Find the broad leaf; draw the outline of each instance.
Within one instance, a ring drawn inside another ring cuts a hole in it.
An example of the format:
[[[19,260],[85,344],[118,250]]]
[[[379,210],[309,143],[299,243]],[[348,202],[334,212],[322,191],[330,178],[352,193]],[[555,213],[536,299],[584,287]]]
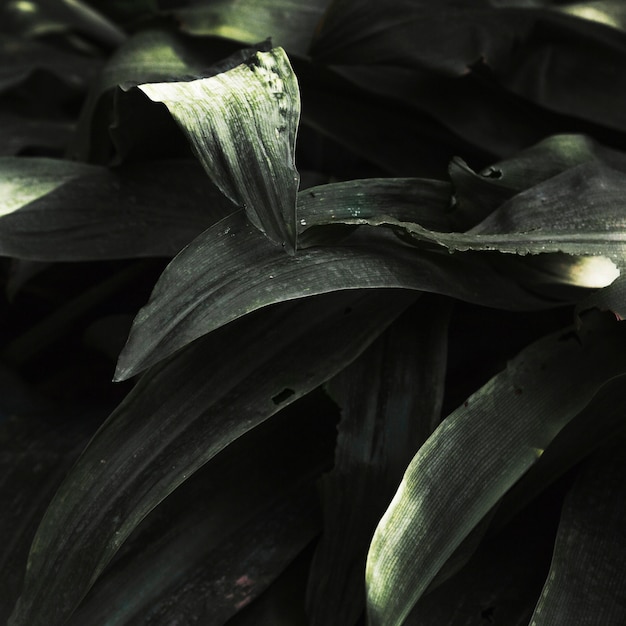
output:
[[[2,414],[9,410],[15,413],[22,413],[21,417],[0,415],[0,529],[5,538],[0,556],[0,568],[3,574],[0,578],[0,622],[4,624],[8,618],[12,607],[18,598],[25,570],[29,548],[38,524],[55,492],[97,425],[86,416],[80,416],[72,422],[53,414],[53,409],[40,401],[36,403],[31,389],[29,398],[16,398],[19,392],[24,393],[23,384],[3,372],[2,383],[3,391]]]
[[[274,45],[284,47],[289,53],[306,54],[315,29],[329,0],[314,0],[304,3],[293,0],[248,0],[234,4],[226,0],[157,0],[161,11],[175,16],[183,30],[195,35],[212,35],[232,39],[249,44],[271,38]]]
[[[323,299],[313,299],[264,311],[213,333],[144,376],[96,434],[51,503],[33,542],[22,596],[12,616],[11,626],[61,624],[70,616],[100,574],[142,519],[190,476],[232,442],[337,373],[361,353],[415,297],[402,292],[337,294]]]
[[[4,92],[21,84],[38,72],[42,72],[54,76],[55,80],[69,88],[82,91],[86,89],[87,84],[95,75],[101,63],[100,59],[95,59],[82,55],[70,53],[39,42],[26,40],[6,35],[0,35],[0,92]],[[53,92],[49,96],[48,104],[55,101],[57,94]]]
[[[596,393],[611,379],[626,375],[623,352],[626,347],[626,327],[620,323],[596,322],[595,317],[586,321],[579,336],[558,333],[536,342],[509,363],[506,370],[495,377],[448,417],[422,447],[411,463],[389,508],[379,523],[369,551],[366,576],[369,620],[372,625],[396,626],[402,623],[442,566],[460,543],[513,485],[540,457],[557,434],[592,401]]]
[[[126,107],[128,96],[124,96],[118,88],[128,89],[139,84],[165,81],[188,80],[195,78],[211,76],[240,63],[249,55],[249,51],[242,51],[233,59],[227,58],[235,52],[234,46],[218,40],[212,41],[198,40],[160,28],[151,28],[137,32],[120,46],[108,60],[95,80],[83,105],[71,153],[75,158],[106,164],[111,160],[111,152],[115,146],[117,161],[123,160],[134,147],[128,135],[136,134],[136,143],[148,142],[147,155],[152,159],[154,154],[160,155],[172,146],[161,146],[160,142],[171,140],[162,121],[169,119],[167,112],[158,117],[152,105],[147,110],[153,117],[147,117],[145,107],[139,110],[138,103],[134,101]],[[126,131],[127,124],[137,128]],[[158,134],[158,141],[151,135]]]
[[[295,165],[295,142],[300,113],[300,103],[297,82],[286,55],[280,47],[267,52],[256,52],[236,67],[212,77],[192,81],[143,84],[139,87],[152,101],[164,103],[188,137],[200,161],[217,186],[236,204],[245,209],[249,219],[274,242],[295,250],[296,240],[296,200],[299,178]]]
[[[125,34],[116,25],[81,0],[32,0],[32,2],[7,2],[0,9],[0,30],[12,34],[19,34],[25,38],[33,38],[63,32],[78,32],[100,43],[114,48],[125,40]]]
[[[490,532],[483,538],[474,555],[460,571],[436,589],[427,591],[404,622],[404,626],[484,626],[491,623],[512,626],[528,626],[538,596],[549,568],[558,522],[558,507],[563,498],[562,489],[550,489],[500,532]]]
[[[334,470],[322,480],[325,522],[324,533],[317,547],[309,579],[307,605],[310,624],[323,626],[329,624],[353,626],[365,607],[363,580],[367,550],[376,525],[387,507],[412,457],[438,424],[444,383],[447,345],[447,328],[450,306],[448,301],[423,297],[391,326],[366,352],[327,384],[328,392],[342,409]]]
[[[408,104],[419,111],[425,111],[459,136],[495,156],[506,157],[549,134],[584,130],[586,126],[566,115],[574,115],[599,125],[591,130],[613,142],[616,133],[605,133],[602,127],[625,129],[621,104],[626,83],[621,80],[620,69],[624,62],[623,31],[614,30],[594,19],[578,19],[586,14],[606,17],[605,22],[613,21],[612,14],[621,12],[617,5],[554,7],[551,2],[433,2],[429,0],[395,0],[384,4],[368,1],[341,0],[331,4],[312,50],[315,59],[332,65],[346,78],[365,89]],[[573,81],[571,76],[581,74],[586,78]],[[607,98],[597,98],[598,92],[607,93]]]
[[[623,433],[610,445],[600,450],[582,466],[581,472],[565,500],[550,569],[540,598],[530,622],[532,626],[572,623],[588,626],[599,624],[617,626],[626,620],[626,577],[623,566],[626,543],[624,532],[626,521],[626,465],[625,438]]]
[[[470,254],[455,255],[428,252],[403,243],[384,229],[361,229],[336,245],[301,250],[295,257],[287,255],[273,245],[239,211],[209,229],[190,244],[172,261],[160,278],[147,305],[137,315],[127,344],[119,359],[116,375],[117,380],[125,379],[166,357],[195,339],[246,314],[272,304],[342,290],[381,288],[397,288],[438,293],[497,308],[529,310],[551,306],[552,302],[530,293],[490,264],[488,258]],[[307,214],[299,213],[306,222]]]
[[[34,117],[26,117],[7,108],[0,111],[0,156],[9,156],[18,155],[28,150],[30,154],[55,154],[61,156],[70,140],[74,125],[71,121],[41,119]]]
[[[105,572],[69,622],[78,626],[162,623],[169,611],[211,623],[222,623],[242,602],[258,593],[267,579],[276,575],[301,547],[301,541],[307,542],[319,531],[320,515],[307,488],[317,474],[331,466],[335,439],[334,418],[306,408],[300,401],[238,439],[182,485],[144,520],[123,547],[112,566]],[[261,569],[258,576],[253,575],[253,569]]]
[[[173,256],[207,227],[232,212],[234,207],[206,177],[193,161],[154,162],[127,166],[118,171],[68,161],[39,158],[0,158],[0,255],[42,261],[69,261],[159,256]]]
[[[479,173],[473,172],[462,159],[456,158],[451,162],[449,173],[455,192],[455,209],[451,217],[458,230],[465,230],[474,226],[487,217],[502,204],[518,193],[541,183],[576,166],[592,161],[600,161],[615,169],[626,171],[626,154],[606,147],[583,135],[554,135],[506,160],[494,164]]]

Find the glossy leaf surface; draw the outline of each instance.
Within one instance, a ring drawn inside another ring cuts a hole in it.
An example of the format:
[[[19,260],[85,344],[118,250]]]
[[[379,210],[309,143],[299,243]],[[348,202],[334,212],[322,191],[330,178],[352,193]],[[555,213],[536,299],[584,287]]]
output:
[[[202,164],[217,186],[237,205],[244,208],[250,220],[273,241],[293,251],[296,245],[296,200],[299,178],[295,165],[295,138],[300,115],[300,102],[297,82],[287,56],[280,47],[270,51],[254,53],[240,65],[212,77],[193,81],[143,84],[139,87],[152,101],[164,103],[185,132]]]

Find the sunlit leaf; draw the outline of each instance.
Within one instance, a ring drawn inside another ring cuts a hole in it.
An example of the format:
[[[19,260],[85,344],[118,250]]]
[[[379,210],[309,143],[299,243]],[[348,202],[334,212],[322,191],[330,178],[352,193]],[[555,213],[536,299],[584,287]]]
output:
[[[240,65],[212,77],[192,81],[143,84],[139,87],[152,101],[164,103],[188,137],[200,161],[215,183],[234,203],[244,208],[250,220],[273,241],[294,251],[296,243],[296,200],[299,178],[295,165],[295,138],[300,115],[300,102],[297,82],[287,56],[280,47],[270,51],[254,53]]]
[[[327,380],[356,358],[412,301],[415,296],[398,291],[384,293],[348,293],[310,300],[265,310],[209,335],[152,371],[148,372],[100,429],[59,490],[48,509],[32,545],[22,596],[13,614],[10,626],[58,623],[68,618],[118,550],[144,517],[196,471],[235,440]]]
[[[602,624],[618,626],[626,621],[626,578],[623,565],[626,548],[625,526],[626,522],[625,495],[626,464],[625,439],[623,435],[610,445],[599,451],[585,463],[564,504],[551,566],[541,596],[531,620],[531,626],[551,625],[557,623],[573,623],[583,625]]]
[[[325,522],[323,535],[317,547],[312,565],[308,588],[307,608],[311,625],[330,624],[352,626],[365,608],[363,581],[367,551],[375,527],[390,501],[410,460],[438,423],[444,384],[449,301],[422,298],[391,326],[363,355],[327,384],[328,392],[342,410],[334,469],[322,481]]]
[[[372,625],[396,626],[402,623],[438,571],[460,543],[513,485],[539,458],[557,434],[592,401],[595,394],[612,378],[626,374],[623,356],[626,340],[626,327],[618,323],[597,322],[594,315],[583,327],[580,335],[557,333],[533,344],[509,363],[506,370],[495,377],[448,417],[427,441],[413,460],[389,508],[379,523],[369,551],[366,576],[369,620]]]
[[[199,233],[229,213],[235,208],[207,179],[203,171],[192,161],[176,161],[131,165],[117,171],[68,161],[39,158],[5,158],[0,158],[0,254],[17,258],[42,261],[68,261],[159,256],[173,256]]]

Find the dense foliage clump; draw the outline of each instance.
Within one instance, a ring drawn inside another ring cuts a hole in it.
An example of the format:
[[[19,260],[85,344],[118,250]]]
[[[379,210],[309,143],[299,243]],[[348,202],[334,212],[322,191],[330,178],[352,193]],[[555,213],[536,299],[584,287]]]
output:
[[[626,13],[622,2],[366,0],[277,1],[145,0],[136,2],[33,0],[0,5],[0,249],[3,285],[0,357],[0,532],[0,623],[12,626],[163,626],[194,624],[242,626],[620,625],[626,623],[626,429],[626,133]]]

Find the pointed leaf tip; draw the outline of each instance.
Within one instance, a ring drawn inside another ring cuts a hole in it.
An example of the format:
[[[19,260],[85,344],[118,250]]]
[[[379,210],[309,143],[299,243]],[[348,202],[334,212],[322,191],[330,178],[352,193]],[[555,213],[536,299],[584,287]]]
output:
[[[300,99],[297,81],[285,51],[280,47],[267,51],[254,51],[244,62],[229,70],[210,77],[189,81],[144,84],[139,87],[152,101],[163,103],[186,134],[205,170],[225,195],[244,209],[251,222],[274,242],[294,253],[296,245],[296,199],[299,183],[299,175],[295,166],[295,143],[300,114]]]

